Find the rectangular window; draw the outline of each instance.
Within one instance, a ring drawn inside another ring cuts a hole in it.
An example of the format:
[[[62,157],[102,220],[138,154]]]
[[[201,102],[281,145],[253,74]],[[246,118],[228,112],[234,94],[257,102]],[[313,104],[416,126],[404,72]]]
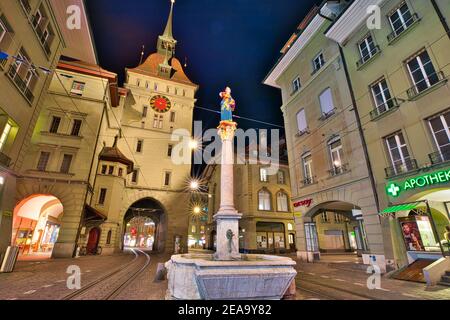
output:
[[[264,190],[261,190],[258,195],[258,209],[261,211],[270,211],[271,209],[271,196],[269,192]]]
[[[6,26],[2,20],[1,18],[0,21],[0,44],[2,43],[5,38],[7,33],[7,29]],[[0,17],[3,18],[3,17],[4,16]]]
[[[411,158],[408,149],[407,145],[402,132],[397,133],[385,138],[385,140],[389,154],[390,160],[394,170],[394,173],[397,174],[409,171],[408,168],[411,162]]]
[[[415,93],[417,94],[427,89],[435,84],[439,81],[439,77],[433,65],[429,55],[427,51],[423,51],[423,52],[413,58],[407,62],[407,67],[412,81],[414,85]]]
[[[143,140],[137,140],[136,151],[138,153],[142,153],[143,149]]]
[[[123,170],[124,169],[120,168],[118,170],[118,175],[119,177],[123,177]]]
[[[100,190],[99,198],[99,202],[98,200],[99,205],[104,205],[106,200],[107,190],[108,189],[102,188]]]
[[[299,77],[296,77],[292,82],[292,94],[294,94],[300,90],[301,86],[301,82]]]
[[[297,113],[297,120],[298,132],[301,136],[302,135],[307,132],[308,127],[307,125],[306,114],[305,109],[303,109]]]
[[[171,173],[169,172],[165,172],[164,177],[164,186],[170,186],[171,182]]]
[[[277,211],[280,212],[288,212],[288,198],[286,194],[282,192],[279,192],[277,196]]]
[[[60,169],[60,172],[65,174],[69,173],[71,165],[73,159],[73,155],[68,154],[64,154]]]
[[[164,119],[163,115],[154,114],[156,115],[154,117],[153,128],[160,129],[164,128],[163,127],[163,117]]]
[[[39,160],[37,166],[37,170],[40,171],[46,171],[47,167],[50,157],[50,152],[41,152]]]
[[[361,58],[363,63],[365,63],[377,53],[377,48],[374,43],[372,35],[368,35],[367,37],[360,42],[358,46],[359,48]]]
[[[82,96],[85,88],[85,83],[77,81],[73,81],[71,91],[72,94]]]
[[[7,141],[12,128],[12,125],[8,122],[7,122],[0,137],[0,151],[4,151],[3,150]]]
[[[109,166],[108,171],[108,175],[113,175],[114,173],[114,166]]]
[[[35,14],[34,17],[32,24],[35,29],[41,22],[43,18],[43,16],[40,10],[38,9]]]
[[[324,117],[328,117],[328,116],[333,114],[335,110],[331,88],[328,88],[321,94],[319,98],[321,107],[321,110]]]
[[[59,127],[61,122],[61,117],[53,116],[49,131],[51,133],[57,134],[58,132]]]
[[[319,53],[313,60],[313,66],[314,72],[317,72],[319,70],[324,66],[325,62],[323,53]]]
[[[335,175],[339,174],[343,172],[343,150],[342,143],[341,139],[335,139],[329,143],[329,147],[331,160],[332,164],[332,174]]]
[[[409,9],[409,8],[405,1],[404,3],[389,16],[389,20],[395,36],[397,36],[407,29],[413,24],[414,20],[414,18]]]
[[[314,183],[312,167],[312,155],[309,153],[302,157],[303,167],[304,184],[307,185]]]
[[[133,184],[137,184],[138,180],[139,173],[139,169],[135,169],[132,173],[131,181]]]
[[[82,122],[82,120],[76,119],[75,118],[72,125],[71,136],[79,136],[81,128]]]
[[[263,182],[268,182],[268,172],[266,168],[260,168],[260,181]]]
[[[172,111],[170,114],[170,122],[173,122],[171,123],[175,122],[176,117],[176,113]]]
[[[107,172],[107,165],[102,165],[101,174],[105,175]]]
[[[168,148],[167,155],[168,157],[172,157],[173,145],[169,145]]]
[[[441,162],[450,160],[450,111],[443,114],[429,120],[429,124],[436,144],[438,149]]]
[[[382,79],[371,86],[371,90],[372,94],[378,114],[384,113],[390,109],[394,106],[394,100],[393,100],[389,89],[386,81],[384,78]]]
[[[142,117],[145,118],[147,117],[148,111],[148,107],[146,106],[143,107]]]

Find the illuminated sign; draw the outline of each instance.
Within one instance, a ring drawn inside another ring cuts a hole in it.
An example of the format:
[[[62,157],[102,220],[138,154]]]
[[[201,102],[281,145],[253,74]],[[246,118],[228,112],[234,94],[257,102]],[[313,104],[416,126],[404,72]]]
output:
[[[440,184],[449,183],[450,181],[450,170],[445,170],[411,178],[401,183],[389,183],[386,188],[387,194],[392,197],[398,197],[403,192],[419,188],[423,188],[429,186]]]
[[[295,203],[292,205],[296,208],[301,207],[305,207],[309,208],[312,204],[313,203],[313,199],[305,199],[307,200],[303,200]]]

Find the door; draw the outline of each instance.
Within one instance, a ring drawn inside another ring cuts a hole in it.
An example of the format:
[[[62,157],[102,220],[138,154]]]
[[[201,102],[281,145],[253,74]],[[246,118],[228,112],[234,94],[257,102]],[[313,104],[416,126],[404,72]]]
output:
[[[88,254],[92,254],[96,253],[98,245],[100,238],[100,232],[99,228],[92,228],[89,233],[89,236],[87,246],[87,252]]]

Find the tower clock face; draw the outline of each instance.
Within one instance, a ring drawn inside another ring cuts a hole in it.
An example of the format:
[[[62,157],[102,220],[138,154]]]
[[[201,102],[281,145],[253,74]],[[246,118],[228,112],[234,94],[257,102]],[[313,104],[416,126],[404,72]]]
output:
[[[172,105],[171,104],[170,100],[166,97],[161,95],[158,95],[151,98],[150,102],[150,106],[157,112],[161,113],[165,113],[169,111],[170,110]]]

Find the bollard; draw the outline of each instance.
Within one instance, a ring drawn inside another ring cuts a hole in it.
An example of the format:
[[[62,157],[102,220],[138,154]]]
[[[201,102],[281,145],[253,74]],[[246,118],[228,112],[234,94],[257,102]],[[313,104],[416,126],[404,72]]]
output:
[[[158,282],[166,280],[167,272],[167,270],[164,264],[165,263],[158,263],[157,269],[155,277],[154,282]]]

